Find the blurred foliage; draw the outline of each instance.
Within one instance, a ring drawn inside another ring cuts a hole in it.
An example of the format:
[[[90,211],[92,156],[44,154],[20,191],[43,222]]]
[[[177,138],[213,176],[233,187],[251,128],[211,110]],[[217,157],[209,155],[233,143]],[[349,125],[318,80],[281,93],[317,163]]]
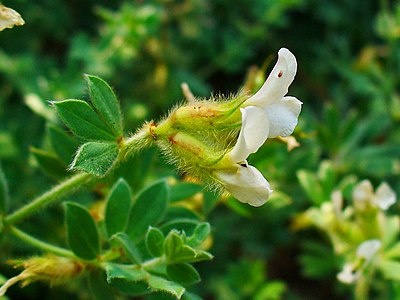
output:
[[[221,0],[81,1],[43,0],[36,1],[16,0],[11,4],[23,17],[26,22],[24,26],[0,32],[0,159],[10,192],[10,208],[15,209],[65,176],[77,141],[66,133],[47,101],[69,98],[78,99],[87,94],[82,78],[82,74],[94,74],[108,81],[121,99],[126,128],[132,132],[145,120],[156,118],[183,99],[179,85],[186,81],[196,96],[207,97],[213,94],[237,92],[245,81],[247,71],[252,66],[268,72],[280,47],[287,47],[297,56],[299,71],[290,94],[298,97],[304,104],[295,135],[301,146],[288,153],[284,144],[271,139],[249,161],[266,175],[275,191],[270,203],[259,209],[250,208],[231,199],[217,199],[215,195],[198,190],[195,185],[176,189],[167,214],[211,222],[212,232],[209,251],[215,256],[214,261],[198,264],[202,282],[193,287],[193,291],[206,299],[308,299],[335,298],[350,299],[348,288],[335,279],[342,266],[326,239],[313,230],[296,231],[291,226],[293,218],[310,208],[318,208],[329,199],[334,188],[341,188],[345,197],[356,180],[368,178],[375,185],[386,180],[398,194],[400,190],[400,89],[400,3],[385,0],[377,1],[281,0],[235,1]],[[94,212],[118,178],[124,177],[135,195],[142,187],[166,176],[173,187],[191,179],[177,176],[152,148],[121,166],[100,183],[74,197]],[[53,206],[44,214],[32,218],[22,226],[41,238],[61,244],[65,241],[61,207]],[[10,289],[10,299],[66,299],[81,289],[75,287],[65,290],[36,284],[23,289]],[[10,239],[2,239],[2,261],[14,256],[27,256],[36,253],[29,247]],[[392,284],[389,292],[373,295],[371,299],[395,299],[400,296],[399,284]],[[54,141],[57,137],[69,141],[70,148],[59,149]],[[0,272],[8,277],[15,273],[12,269],[2,264]],[[391,214],[399,214],[399,204],[390,209]],[[160,294],[147,299],[169,298]],[[89,296],[81,291],[82,299]]]

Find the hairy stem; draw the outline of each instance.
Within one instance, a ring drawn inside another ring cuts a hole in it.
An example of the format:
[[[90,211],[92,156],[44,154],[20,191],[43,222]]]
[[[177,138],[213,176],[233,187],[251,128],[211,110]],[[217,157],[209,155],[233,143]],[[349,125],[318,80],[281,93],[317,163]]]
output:
[[[49,244],[38,239],[24,232],[13,226],[10,229],[10,231],[14,236],[27,243],[33,246],[46,252],[48,252],[56,255],[65,257],[76,258],[76,256],[70,251],[66,249]]]
[[[24,219],[32,214],[36,212],[45,206],[74,191],[79,187],[94,178],[94,176],[90,174],[86,173],[79,173],[69,178],[57,185],[52,188],[40,196],[32,200],[31,202],[17,210],[11,214],[5,217],[4,222],[6,226],[14,224]]]

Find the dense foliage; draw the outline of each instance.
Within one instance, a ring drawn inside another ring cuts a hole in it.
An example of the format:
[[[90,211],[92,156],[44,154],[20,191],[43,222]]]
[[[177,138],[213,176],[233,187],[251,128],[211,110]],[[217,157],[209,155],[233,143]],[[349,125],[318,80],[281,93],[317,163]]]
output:
[[[14,227],[0,226],[0,281],[4,282],[24,270],[39,275],[24,282],[39,280],[23,288],[14,285],[7,293],[8,299],[117,299],[123,295],[140,295],[141,299],[273,299],[367,299],[400,299],[400,223],[398,202],[390,206],[379,202],[400,193],[400,75],[400,4],[388,1],[268,0],[249,1],[207,0],[98,1],[18,0],[6,4],[22,14],[26,25],[0,31],[0,220],[75,172],[68,169],[78,148],[81,154],[74,162],[77,170],[107,176],[95,181],[82,177],[75,179],[85,181],[85,188],[69,191],[62,201],[42,209]],[[114,162],[121,154],[112,140],[124,132],[135,132],[145,121],[158,120],[172,107],[184,102],[180,84],[186,82],[195,96],[207,98],[238,94],[242,89],[257,90],[275,63],[277,50],[284,46],[295,54],[300,68],[289,92],[303,101],[303,107],[294,136],[301,145],[290,151],[281,139],[269,139],[248,161],[268,178],[274,193],[264,206],[255,208],[239,202],[227,194],[214,193],[190,176],[176,172],[156,148],[149,147],[115,167]],[[98,131],[92,142],[92,132],[68,123],[71,104],[100,128],[93,110],[81,102],[52,102],[65,99],[89,99],[100,116],[114,128],[110,132]],[[379,240],[379,244],[373,253],[363,251],[362,243]],[[31,235],[58,248],[48,251],[30,239]],[[100,168],[90,163],[90,157],[105,153]],[[104,265],[87,265],[81,262],[100,258]],[[339,276],[346,266],[354,278]],[[113,87],[121,106],[106,83]]]

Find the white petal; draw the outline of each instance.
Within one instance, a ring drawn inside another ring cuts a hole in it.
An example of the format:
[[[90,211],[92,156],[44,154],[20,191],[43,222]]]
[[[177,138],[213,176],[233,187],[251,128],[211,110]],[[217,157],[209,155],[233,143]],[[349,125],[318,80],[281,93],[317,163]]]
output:
[[[18,13],[14,10],[5,6],[0,4],[0,31],[4,30],[6,28],[11,28],[15,25],[20,26],[24,24],[25,23],[20,14]]]
[[[237,172],[217,172],[216,175],[219,180],[223,183],[226,188],[235,198],[241,202],[257,207],[263,205],[268,199],[272,191],[268,182],[258,170],[254,167],[248,165],[245,167],[240,165]]]
[[[396,195],[394,191],[392,190],[388,184],[384,182],[377,189],[375,195],[373,199],[373,203],[377,206],[381,208],[382,210],[386,210],[392,205],[396,202]]]
[[[353,203],[358,206],[356,207],[364,208],[373,196],[373,187],[370,181],[368,180],[363,180],[353,188],[352,195]]]
[[[281,48],[278,53],[278,59],[276,64],[265,82],[258,92],[247,100],[246,99],[245,106],[252,105],[262,107],[280,100],[284,96],[287,94],[289,86],[293,82],[295,75],[297,71],[297,64],[295,56],[286,48]]]
[[[273,138],[278,136],[282,136],[284,137],[290,135],[294,130],[297,124],[299,115],[301,110],[302,102],[296,98],[287,96],[282,98],[281,100],[265,107],[265,112],[267,116],[268,120],[270,124],[269,136],[267,137]]]
[[[238,139],[233,149],[228,154],[235,163],[241,162],[247,159],[247,158],[251,153],[255,153],[264,143],[268,136],[269,132],[269,123],[265,113],[262,109],[252,106],[240,109],[242,114],[242,124]]]
[[[337,274],[337,279],[343,283],[349,284],[353,283],[357,280],[358,276],[358,273],[355,273],[353,270],[353,266],[350,264],[345,264],[342,271],[341,272]]]
[[[365,258],[368,262],[373,257],[380,248],[381,246],[381,241],[376,239],[372,239],[374,240],[368,240],[359,245],[359,246],[357,249],[357,256],[361,258]]]

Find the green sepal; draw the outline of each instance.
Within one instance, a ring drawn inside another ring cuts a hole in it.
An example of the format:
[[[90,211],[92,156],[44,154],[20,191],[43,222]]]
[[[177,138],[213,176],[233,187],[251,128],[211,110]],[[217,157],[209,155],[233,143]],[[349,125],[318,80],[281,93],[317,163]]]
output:
[[[161,230],[157,229],[159,228],[150,227],[149,228],[146,235],[145,241],[146,247],[150,255],[154,257],[158,257],[163,255],[164,251],[163,247],[164,241],[164,235]]]
[[[70,168],[86,172],[94,175],[99,177],[103,177],[113,166],[117,158],[118,154],[118,148],[117,144],[108,142],[89,142],[84,144],[79,148]]]
[[[89,90],[90,99],[93,105],[99,114],[102,118],[112,130],[115,136],[121,136],[123,132],[122,120],[122,116],[119,103],[111,87],[102,79],[98,77],[90,75],[85,75]]]
[[[100,254],[100,242],[98,229],[94,220],[86,208],[78,204],[70,202],[64,203],[68,245],[75,255],[82,259],[89,260],[95,259]]]
[[[186,263],[184,264],[169,264],[167,267],[167,274],[169,278],[173,281],[177,282],[185,286],[194,284],[200,282],[200,276],[198,272],[192,265]]]
[[[50,102],[55,108],[63,121],[77,136],[86,140],[115,141],[117,137],[107,125],[92,108],[87,102],[81,100],[69,99],[70,100],[54,101]]]
[[[129,258],[131,262],[139,264],[142,262],[142,256],[139,250],[133,242],[125,233],[121,232],[120,232],[110,237],[110,242],[114,245],[116,245],[124,250],[125,255]]]
[[[132,195],[131,190],[127,182],[121,177],[114,185],[111,190],[108,197],[106,206],[105,211],[105,224],[108,236],[111,236],[116,233],[124,231],[126,226],[132,201]]]
[[[162,180],[144,189],[138,196],[130,212],[126,233],[134,240],[142,238],[147,231],[148,227],[155,225],[163,218],[167,207],[168,199],[168,188],[166,182]]]

